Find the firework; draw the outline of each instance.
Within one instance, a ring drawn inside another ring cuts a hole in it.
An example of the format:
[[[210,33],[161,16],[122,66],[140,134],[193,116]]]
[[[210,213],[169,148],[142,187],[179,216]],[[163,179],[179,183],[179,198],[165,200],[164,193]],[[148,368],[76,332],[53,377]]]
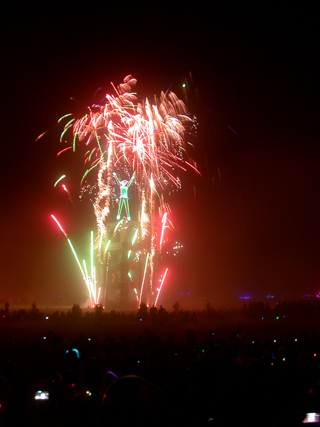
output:
[[[58,220],[52,213],[51,217],[55,222],[59,228],[66,238],[70,248],[74,256],[83,278],[86,284],[89,295],[89,300],[91,305],[97,305],[99,300],[100,292],[100,288],[97,289],[97,284],[96,275],[93,258],[94,258],[93,233],[92,231],[91,234],[90,256],[91,264],[91,270],[90,274],[88,274],[85,260],[83,260],[83,267],[81,264],[78,256],[71,241],[68,236],[64,229]]]
[[[132,91],[137,81],[129,75],[117,88],[113,84],[114,95],[106,94],[100,105],[95,104],[88,108],[87,114],[80,118],[75,118],[69,114],[60,119],[59,123],[66,121],[60,139],[62,143],[66,142],[69,146],[59,151],[58,155],[71,150],[83,153],[85,169],[81,181],[81,188],[88,188],[88,182],[92,182],[96,189],[94,199],[92,203],[97,227],[95,242],[91,244],[97,252],[98,272],[88,276],[85,269],[83,275],[90,288],[93,282],[98,280],[104,290],[102,297],[103,302],[109,299],[112,288],[117,288],[121,299],[129,298],[125,289],[132,288],[135,300],[156,304],[167,273],[167,267],[162,277],[159,291],[154,290],[154,282],[160,268],[164,268],[163,247],[169,241],[166,237],[167,231],[173,228],[167,198],[173,188],[180,189],[181,185],[180,174],[188,169],[198,171],[196,166],[188,156],[185,138],[188,128],[192,126],[192,121],[183,102],[172,92],[163,93],[151,103],[147,99],[138,104],[137,95]],[[54,185],[60,183],[66,176],[61,176]]]

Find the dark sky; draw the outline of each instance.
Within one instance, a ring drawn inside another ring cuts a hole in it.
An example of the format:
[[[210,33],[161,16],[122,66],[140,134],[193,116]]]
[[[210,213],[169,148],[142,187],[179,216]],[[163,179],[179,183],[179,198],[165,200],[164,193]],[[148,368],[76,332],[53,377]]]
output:
[[[67,5],[26,5],[3,13],[1,19],[1,207],[1,264],[0,299],[16,298],[52,302],[59,296],[73,302],[84,294],[82,282],[65,240],[56,230],[49,216],[51,212],[66,213],[71,231],[79,219],[51,188],[59,171],[56,154],[59,149],[59,133],[54,127],[59,117],[68,112],[82,112],[94,102],[95,91],[102,86],[105,94],[112,91],[110,81],[118,85],[128,73],[138,79],[137,89],[139,101],[169,88],[181,96],[181,79],[192,73],[191,95],[198,89],[199,99],[193,97],[188,105],[189,111],[197,115],[200,124],[195,156],[202,168],[203,178],[187,176],[184,190],[177,196],[180,240],[185,244],[171,276],[169,295],[191,292],[192,297],[208,296],[213,304],[246,295],[259,299],[271,294],[288,298],[320,292],[319,209],[320,180],[319,155],[319,28],[316,9],[305,5],[282,7],[268,3],[247,7],[217,2],[170,3],[149,4],[115,2],[112,7],[106,2],[83,7],[70,1]],[[44,139],[36,141],[37,136],[52,128]],[[198,197],[193,197],[193,185]]]

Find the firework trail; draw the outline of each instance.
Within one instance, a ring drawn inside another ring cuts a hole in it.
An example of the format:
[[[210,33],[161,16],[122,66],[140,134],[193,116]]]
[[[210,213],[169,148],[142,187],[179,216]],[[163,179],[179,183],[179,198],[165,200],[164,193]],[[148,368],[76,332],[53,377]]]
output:
[[[97,190],[93,204],[97,230],[96,246],[100,265],[109,270],[110,248],[113,237],[131,221],[130,214],[116,222],[115,207],[117,203],[128,207],[128,192],[124,185],[134,176],[130,192],[134,194],[133,201],[136,209],[132,219],[134,227],[135,239],[135,259],[144,265],[140,287],[139,298],[140,304],[144,288],[149,296],[154,294],[153,283],[158,261],[165,241],[165,231],[173,225],[169,217],[169,210],[166,198],[172,188],[180,189],[181,184],[179,174],[188,170],[198,171],[196,166],[187,154],[185,138],[187,129],[192,126],[192,121],[183,102],[173,92],[161,93],[160,98],[154,97],[153,105],[147,98],[142,103],[138,103],[136,93],[132,92],[137,81],[129,75],[117,88],[112,84],[115,95],[106,94],[101,104],[93,104],[84,116],[77,119],[68,114],[58,121],[67,121],[61,134],[60,141],[70,140],[69,146],[60,151],[59,155],[69,150],[83,152],[85,169],[82,179],[81,186],[87,180],[94,179],[97,183]],[[119,184],[122,192],[119,200]]]
[[[68,243],[77,263],[88,290],[90,303],[92,305],[98,304],[100,292],[101,288],[97,289],[97,283],[93,257],[94,252],[93,247],[93,232],[91,232],[90,258],[91,264],[91,270],[90,274],[88,274],[85,260],[83,260],[83,267],[81,264],[77,254],[72,243],[64,229],[58,220],[55,215],[51,214],[51,218],[53,219],[60,230],[66,238]]]

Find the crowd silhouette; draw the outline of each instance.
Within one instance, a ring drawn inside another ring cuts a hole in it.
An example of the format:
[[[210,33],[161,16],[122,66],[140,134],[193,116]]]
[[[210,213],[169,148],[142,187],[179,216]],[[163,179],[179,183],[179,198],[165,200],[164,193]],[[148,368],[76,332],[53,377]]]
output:
[[[8,303],[1,309],[0,372],[0,425],[34,425],[57,426],[73,425],[116,426],[133,425],[146,426],[230,426],[289,426],[302,425],[308,414],[315,419],[320,411],[319,385],[320,375],[320,337],[318,325],[320,310],[317,299],[304,301],[280,302],[272,307],[260,302],[245,304],[238,310],[215,310],[208,303],[203,311],[183,311],[177,303],[171,311],[142,304],[139,310],[128,313],[113,310],[107,311],[98,306],[93,310],[82,310],[77,303],[66,313],[58,311],[47,316],[33,304],[30,310],[11,311]],[[89,322],[101,331],[109,323],[117,323],[120,331],[122,324],[140,325],[138,334],[126,335],[126,328],[117,338],[108,333],[88,336],[83,331]],[[22,329],[25,321],[32,324],[35,332],[40,324],[48,325],[47,336],[40,338],[30,332],[17,338],[6,334],[7,326],[13,323]],[[270,322],[270,335],[244,334],[240,325],[243,318]],[[297,325],[305,318],[312,320],[312,328],[296,332],[292,322],[285,334],[277,334],[279,322],[286,322],[291,318]],[[236,326],[227,336],[212,332],[210,320],[223,322],[232,317]],[[55,325],[73,323],[77,328],[77,338],[72,338],[55,332]],[[178,324],[185,332],[178,339],[174,337],[174,331]],[[200,335],[196,326],[201,324],[206,331]],[[159,333],[166,324],[165,334]]]

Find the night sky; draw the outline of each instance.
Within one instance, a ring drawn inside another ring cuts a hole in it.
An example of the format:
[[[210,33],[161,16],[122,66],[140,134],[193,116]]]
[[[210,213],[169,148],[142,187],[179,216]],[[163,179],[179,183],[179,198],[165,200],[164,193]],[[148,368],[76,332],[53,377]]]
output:
[[[295,298],[320,292],[320,215],[319,78],[320,74],[318,13],[308,5],[282,7],[268,3],[263,6],[223,5],[219,2],[167,3],[114,2],[113,6],[98,2],[83,6],[74,1],[62,6],[55,2],[52,6],[29,4],[10,9],[1,16],[1,259],[0,301],[9,299],[51,304],[63,300],[71,303],[82,302],[86,293],[81,277],[66,241],[51,220],[50,214],[55,213],[65,218],[71,234],[80,228],[87,232],[78,214],[52,186],[60,171],[56,155],[59,150],[59,131],[55,126],[59,117],[72,111],[84,115],[86,107],[94,102],[96,89],[102,87],[102,93],[112,93],[111,81],[117,85],[130,73],[139,81],[136,88],[140,102],[169,88],[182,98],[181,83],[191,72],[189,111],[197,116],[199,123],[194,155],[202,172],[202,179],[189,172],[184,187],[175,200],[178,238],[185,246],[175,261],[165,294],[171,299],[195,301],[207,297],[213,305],[226,304],[242,295],[262,300],[268,295],[285,298]],[[36,142],[37,136],[48,130],[46,136]]]

